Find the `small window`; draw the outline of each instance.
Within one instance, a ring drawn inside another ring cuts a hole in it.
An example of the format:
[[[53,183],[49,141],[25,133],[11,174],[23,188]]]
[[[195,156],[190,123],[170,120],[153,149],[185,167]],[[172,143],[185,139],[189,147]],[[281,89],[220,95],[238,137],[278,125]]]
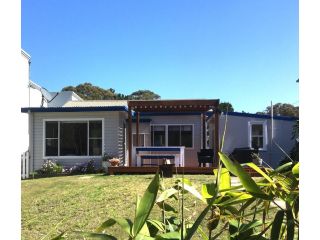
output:
[[[58,156],[58,122],[56,121],[54,122],[46,122],[45,131],[46,135],[45,136],[45,156]]]
[[[183,125],[185,126],[181,126],[181,145],[187,147],[192,147],[193,145],[193,140],[192,142],[193,136],[192,129],[192,125]]]
[[[266,126],[264,122],[251,122],[249,125],[249,138],[250,136],[249,143],[249,147],[254,148],[262,149],[266,149],[266,139],[267,141],[266,134]]]
[[[151,138],[152,146],[164,146],[166,145],[165,138],[166,133],[165,128],[165,126],[151,126]]]
[[[145,134],[140,134],[139,132],[139,146],[141,147],[145,146]],[[133,136],[133,146],[137,147],[136,136],[136,134],[131,135]]]
[[[90,121],[89,124],[89,155],[92,156],[98,156],[102,155],[102,122],[100,121]]]

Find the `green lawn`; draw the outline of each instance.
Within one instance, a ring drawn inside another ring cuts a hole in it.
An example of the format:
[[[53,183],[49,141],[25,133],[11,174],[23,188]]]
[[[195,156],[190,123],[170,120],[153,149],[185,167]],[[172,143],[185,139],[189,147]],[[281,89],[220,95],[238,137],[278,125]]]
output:
[[[153,177],[153,175],[129,175],[107,176],[97,174],[95,175],[69,176],[27,180],[22,181],[22,239],[49,239],[55,236],[62,231],[68,230],[67,239],[77,239],[71,230],[92,231],[97,227],[105,220],[111,217],[122,217],[133,218],[136,195],[142,195],[148,185]],[[202,210],[205,206],[202,202],[196,201],[194,197],[187,197],[186,205],[190,210],[186,211],[186,215],[194,218],[197,216],[192,216],[196,210]],[[186,175],[192,181],[199,191],[202,183],[208,183],[213,181],[213,175]],[[110,232],[115,234],[121,239],[126,239],[124,234],[116,227],[111,227]],[[151,218],[160,219],[160,212],[156,206],[151,214]],[[174,183],[175,179],[164,179],[164,183],[168,186]]]

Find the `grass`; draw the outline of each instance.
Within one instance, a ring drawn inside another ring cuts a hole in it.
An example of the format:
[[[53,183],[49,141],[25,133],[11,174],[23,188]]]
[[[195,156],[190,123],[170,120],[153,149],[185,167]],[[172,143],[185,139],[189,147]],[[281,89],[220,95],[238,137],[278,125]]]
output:
[[[93,175],[68,176],[26,180],[22,181],[22,239],[50,239],[63,231],[67,231],[67,239],[79,239],[72,230],[85,231],[92,231],[98,227],[102,222],[112,217],[124,217],[133,219],[136,199],[137,194],[142,195],[150,182],[154,175],[129,175],[107,176],[100,174]],[[187,193],[185,205],[189,210],[185,210],[185,215],[194,220],[205,206],[202,202],[194,200],[196,199]],[[213,175],[186,175],[185,177],[191,180],[199,192],[203,183],[211,183],[214,179]],[[126,239],[126,235],[116,227],[112,227],[109,232],[117,235],[119,239]],[[154,207],[151,214],[151,218],[160,220],[161,215],[158,207]],[[173,184],[176,179],[173,178],[169,179],[164,179],[164,183],[167,187]],[[220,239],[224,239],[225,235],[222,235]],[[199,239],[196,236],[192,239]]]
[[[133,218],[136,198],[136,194],[142,195],[153,177],[153,175],[129,175],[107,176],[97,174],[95,175],[67,176],[29,180],[22,181],[22,239],[49,239],[55,236],[62,231],[70,230],[91,231],[100,225],[105,220],[111,217],[122,217]],[[212,182],[214,176],[206,175],[186,175],[199,189],[200,183]],[[152,213],[153,218],[157,218],[161,216],[155,207]],[[173,184],[175,179],[164,179],[166,185]],[[190,197],[190,201],[187,201],[187,205],[193,204],[194,199]],[[111,228],[112,233],[118,232],[118,228]],[[68,233],[70,240],[75,237],[72,233]],[[120,235],[119,239],[123,239],[126,235]],[[204,204],[196,206],[202,209]]]

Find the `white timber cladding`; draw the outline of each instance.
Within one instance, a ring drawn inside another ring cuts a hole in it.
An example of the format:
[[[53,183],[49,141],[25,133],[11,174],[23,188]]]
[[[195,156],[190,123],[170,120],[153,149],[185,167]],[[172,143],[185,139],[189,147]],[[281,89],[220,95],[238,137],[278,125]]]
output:
[[[44,155],[44,124],[47,119],[61,121],[72,119],[83,120],[85,121],[89,119],[103,119],[103,146],[102,153],[106,152],[113,155],[119,155],[119,151],[122,151],[119,148],[119,142],[121,138],[120,133],[122,128],[119,124],[119,117],[120,113],[115,111],[115,112],[109,111],[111,112],[42,112],[44,113],[38,112],[34,113],[33,146],[33,160],[34,170],[41,168],[42,165],[45,158]],[[73,166],[77,164],[86,162],[94,157],[90,156],[86,156],[64,157],[52,157],[50,158],[56,160],[66,166]],[[101,157],[96,157],[95,160],[96,164],[101,164]]]

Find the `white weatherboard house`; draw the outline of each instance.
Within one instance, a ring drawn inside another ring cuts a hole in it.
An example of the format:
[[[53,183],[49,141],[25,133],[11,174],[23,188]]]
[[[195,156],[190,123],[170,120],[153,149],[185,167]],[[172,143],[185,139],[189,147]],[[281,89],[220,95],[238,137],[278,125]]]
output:
[[[230,154],[237,148],[258,148],[260,155],[266,164],[276,167],[285,155],[276,145],[280,146],[288,154],[296,142],[292,137],[292,129],[298,118],[277,116],[262,115],[243,113],[220,113],[217,108],[219,100],[166,100],[144,101],[109,100],[83,100],[76,94],[70,91],[55,93],[49,92],[29,80],[29,88],[25,88],[30,97],[25,99],[25,105],[21,110],[28,126],[26,146],[22,151],[28,151],[30,158],[28,165],[30,171],[39,170],[46,159],[52,159],[68,167],[87,162],[94,158],[96,166],[101,167],[101,160],[104,153],[118,156],[124,166],[146,166],[159,163],[159,158],[170,158],[177,166],[195,167],[199,166],[198,153],[203,149],[211,149],[214,156],[213,166],[217,160],[217,153],[223,134],[226,120],[226,131],[223,152]],[[32,93],[38,94],[34,104],[31,105]],[[29,62],[30,58],[25,55],[25,61]]]
[[[22,108],[22,112],[29,115],[29,139],[30,171],[40,169],[45,159],[54,159],[66,166],[73,166],[94,159],[97,165],[101,166],[101,158],[104,153],[116,155],[122,160],[122,164],[126,166],[134,166],[141,165],[141,159],[137,158],[136,113],[131,113],[132,123],[132,140],[129,142],[128,101],[107,100],[97,101],[86,101],[79,99],[75,100],[61,101],[61,106],[47,107],[30,107]],[[139,147],[157,147],[164,148],[166,152],[171,147],[184,147],[184,161],[182,166],[198,166],[197,152],[204,148],[214,149],[214,138],[212,133],[214,129],[212,116],[209,111],[205,119],[205,128],[203,128],[203,116],[201,112],[164,112],[155,112],[141,113],[139,117],[139,133],[138,137]],[[276,166],[285,156],[277,146],[271,144],[271,116],[242,113],[228,113],[227,128],[223,151],[229,154],[236,148],[252,147],[252,143],[258,144],[260,155],[270,166]],[[295,118],[275,116],[273,120],[273,140],[288,153],[295,143],[291,138],[293,126],[296,122]],[[219,114],[219,143],[223,133],[226,114]],[[128,153],[129,147],[131,143],[131,161]]]

